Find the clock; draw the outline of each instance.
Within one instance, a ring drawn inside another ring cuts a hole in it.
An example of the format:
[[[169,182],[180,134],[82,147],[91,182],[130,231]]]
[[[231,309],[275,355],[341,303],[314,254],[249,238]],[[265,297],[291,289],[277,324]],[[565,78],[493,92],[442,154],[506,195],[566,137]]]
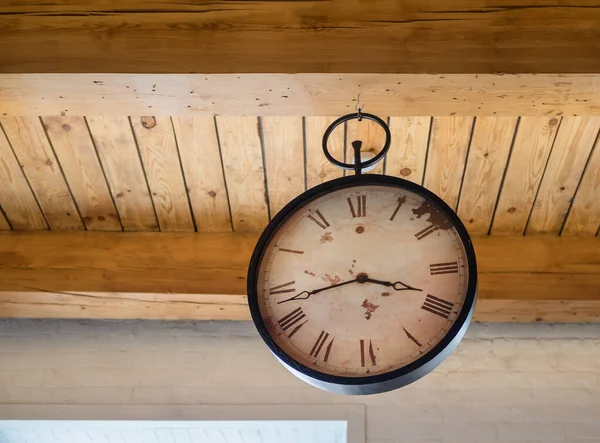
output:
[[[476,301],[477,275],[475,255],[471,240],[461,220],[442,199],[419,185],[391,176],[358,174],[333,180],[312,188],[289,203],[271,221],[259,239],[250,262],[248,274],[248,299],[253,321],[263,340],[283,365],[302,380],[327,391],[348,394],[368,394],[384,392],[404,386],[427,374],[443,361],[463,337],[470,322]]]

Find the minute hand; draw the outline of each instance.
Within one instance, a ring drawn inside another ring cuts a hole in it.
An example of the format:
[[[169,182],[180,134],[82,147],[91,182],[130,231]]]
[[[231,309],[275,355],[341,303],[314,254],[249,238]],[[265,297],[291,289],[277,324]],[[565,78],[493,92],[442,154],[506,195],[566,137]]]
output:
[[[331,289],[349,284],[358,281],[355,279],[349,280],[344,282],[333,285],[328,286],[310,291],[303,291],[296,295],[288,299],[277,302],[279,304],[290,301],[297,300],[303,300],[307,299],[312,295]]]
[[[415,288],[405,284],[399,281],[395,282],[389,282],[368,278],[364,281],[368,282],[383,285],[388,287],[392,287],[394,290],[399,291],[411,290],[418,291],[422,291],[422,289]]]

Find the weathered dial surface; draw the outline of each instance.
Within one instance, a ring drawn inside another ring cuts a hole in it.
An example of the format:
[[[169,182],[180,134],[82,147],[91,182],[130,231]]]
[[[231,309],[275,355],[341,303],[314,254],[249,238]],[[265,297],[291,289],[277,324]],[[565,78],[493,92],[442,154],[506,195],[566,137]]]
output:
[[[391,186],[363,185],[338,190],[316,199],[301,208],[283,223],[267,245],[259,267],[258,294],[261,315],[270,335],[282,350],[299,363],[326,374],[348,377],[361,377],[382,374],[405,366],[420,358],[442,340],[456,320],[465,300],[468,280],[468,265],[464,246],[454,226],[433,202],[416,193]]]

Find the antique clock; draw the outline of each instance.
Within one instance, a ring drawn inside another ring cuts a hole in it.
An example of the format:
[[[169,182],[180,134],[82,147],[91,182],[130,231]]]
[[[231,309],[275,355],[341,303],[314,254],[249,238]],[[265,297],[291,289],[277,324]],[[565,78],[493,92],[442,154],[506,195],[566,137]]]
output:
[[[391,135],[386,123],[376,116],[359,112],[336,119],[324,134],[323,149],[328,160],[341,168],[354,170],[355,174],[326,182],[305,192],[286,205],[271,221],[259,239],[250,262],[248,276],[248,298],[253,321],[266,344],[283,365],[302,380],[327,391],[348,394],[368,394],[384,392],[407,385],[430,372],[445,359],[463,337],[470,322],[476,301],[477,275],[475,255],[471,240],[463,224],[453,210],[440,198],[420,185],[395,177],[360,173],[384,157],[390,147]],[[349,120],[364,118],[377,122],[386,131],[386,143],[376,156],[366,161],[361,160],[361,141],[353,142],[354,164],[344,163],[332,157],[327,147],[328,138],[336,127]]]

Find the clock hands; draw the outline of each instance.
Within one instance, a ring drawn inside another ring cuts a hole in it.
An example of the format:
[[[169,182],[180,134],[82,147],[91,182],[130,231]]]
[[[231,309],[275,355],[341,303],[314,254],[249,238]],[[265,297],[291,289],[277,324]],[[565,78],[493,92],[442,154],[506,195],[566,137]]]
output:
[[[399,281],[395,282],[390,282],[372,279],[365,273],[359,273],[355,279],[350,280],[336,284],[310,291],[303,291],[290,298],[277,302],[279,304],[296,300],[305,300],[316,294],[327,290],[357,282],[361,284],[366,283],[373,283],[378,284],[392,288],[397,291],[403,291],[407,290],[422,291],[422,289],[414,288]]]
[[[296,295],[290,298],[277,302],[277,304],[285,303],[286,302],[296,300],[303,300],[307,299],[312,295],[331,289],[353,283],[358,281],[358,278],[355,279],[336,284],[325,287],[310,291],[303,291]]]

